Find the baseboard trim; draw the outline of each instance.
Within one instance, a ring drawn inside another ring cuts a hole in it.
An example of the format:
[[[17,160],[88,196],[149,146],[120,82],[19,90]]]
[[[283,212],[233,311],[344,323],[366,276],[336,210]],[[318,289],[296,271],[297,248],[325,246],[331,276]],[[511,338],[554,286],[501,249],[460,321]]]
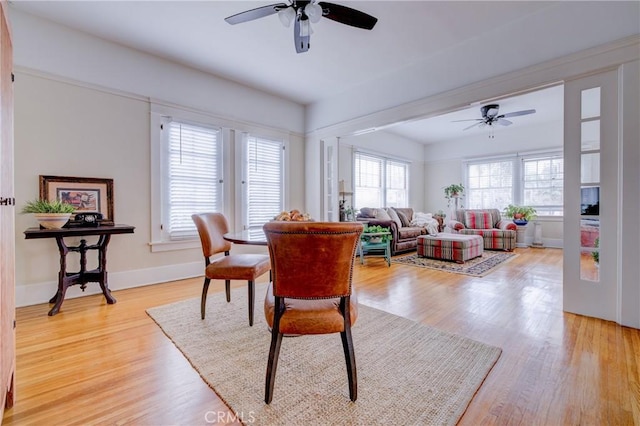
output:
[[[202,276],[203,272],[203,265],[201,261],[195,262],[150,268],[118,272],[109,272],[108,277],[110,290],[120,290],[171,281]],[[29,306],[48,302],[55,294],[57,290],[57,280],[38,283],[21,285],[16,284],[16,307]],[[67,291],[65,299],[80,297],[102,293],[98,283],[88,283],[84,293],[78,285],[70,287]]]

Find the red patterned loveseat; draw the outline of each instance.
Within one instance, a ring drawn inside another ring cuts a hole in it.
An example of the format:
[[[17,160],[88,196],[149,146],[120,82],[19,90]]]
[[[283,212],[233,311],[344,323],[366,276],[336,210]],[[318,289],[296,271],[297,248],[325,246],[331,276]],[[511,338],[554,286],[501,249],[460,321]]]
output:
[[[503,219],[498,209],[460,209],[455,211],[455,219],[449,221],[448,226],[455,232],[468,235],[478,235],[483,237],[484,249],[512,251],[516,246],[516,225],[510,220]]]

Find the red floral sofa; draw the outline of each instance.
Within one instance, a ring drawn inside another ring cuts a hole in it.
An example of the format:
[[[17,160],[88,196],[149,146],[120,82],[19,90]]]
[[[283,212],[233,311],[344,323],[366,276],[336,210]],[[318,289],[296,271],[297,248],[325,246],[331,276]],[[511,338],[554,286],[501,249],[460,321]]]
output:
[[[448,226],[453,230],[451,232],[469,235],[479,235],[483,237],[484,249],[512,251],[516,246],[516,225],[510,220],[503,219],[498,209],[457,209],[454,215],[455,219],[449,221]]]

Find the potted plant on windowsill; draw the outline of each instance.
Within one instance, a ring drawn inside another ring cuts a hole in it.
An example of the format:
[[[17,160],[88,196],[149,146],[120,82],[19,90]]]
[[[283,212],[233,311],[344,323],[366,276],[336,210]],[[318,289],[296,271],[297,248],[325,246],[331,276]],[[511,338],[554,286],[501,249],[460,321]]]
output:
[[[463,194],[465,189],[462,183],[458,184],[452,184],[444,188],[445,197],[448,203],[448,207],[450,207],[452,199],[460,198]]]
[[[42,228],[51,229],[58,229],[63,227],[68,221],[72,213],[76,211],[75,207],[70,204],[59,201],[53,201],[38,199],[26,203],[21,212],[24,213],[33,213]]]
[[[524,226],[531,220],[536,217],[536,211],[534,207],[528,206],[521,206],[509,204],[504,210],[504,215],[509,218],[511,218],[516,225]]]

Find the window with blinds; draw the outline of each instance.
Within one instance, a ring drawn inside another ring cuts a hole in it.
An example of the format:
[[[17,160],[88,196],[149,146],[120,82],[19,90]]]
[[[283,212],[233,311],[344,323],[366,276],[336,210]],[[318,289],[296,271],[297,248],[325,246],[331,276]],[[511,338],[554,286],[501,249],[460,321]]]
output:
[[[527,158],[523,159],[523,198],[524,204],[535,208],[538,215],[563,215],[563,203],[564,165],[562,157],[547,157],[545,158]]]
[[[531,206],[535,208],[538,216],[561,216],[563,212],[563,182],[564,164],[562,154],[555,152],[525,155],[517,155],[497,160],[477,160],[467,163],[466,206],[472,209],[497,208],[502,210],[510,204]]]
[[[510,204],[514,203],[513,198],[514,188],[514,164],[513,159],[501,161],[492,161],[468,165],[468,169],[467,200],[466,201],[468,208],[475,209],[497,208],[501,211]]]
[[[284,210],[284,145],[283,141],[267,139],[250,135],[246,136],[246,149],[245,228],[250,230],[261,229],[263,225]]]
[[[222,211],[222,156],[221,133],[219,129],[172,121],[162,128],[169,133],[166,135],[165,166],[162,182],[163,186],[163,207],[162,230],[166,240],[179,241],[198,238],[197,230],[191,218],[192,213]]]
[[[408,207],[408,192],[409,164],[407,163],[367,153],[356,152],[354,158],[354,206],[358,209],[364,207]]]

